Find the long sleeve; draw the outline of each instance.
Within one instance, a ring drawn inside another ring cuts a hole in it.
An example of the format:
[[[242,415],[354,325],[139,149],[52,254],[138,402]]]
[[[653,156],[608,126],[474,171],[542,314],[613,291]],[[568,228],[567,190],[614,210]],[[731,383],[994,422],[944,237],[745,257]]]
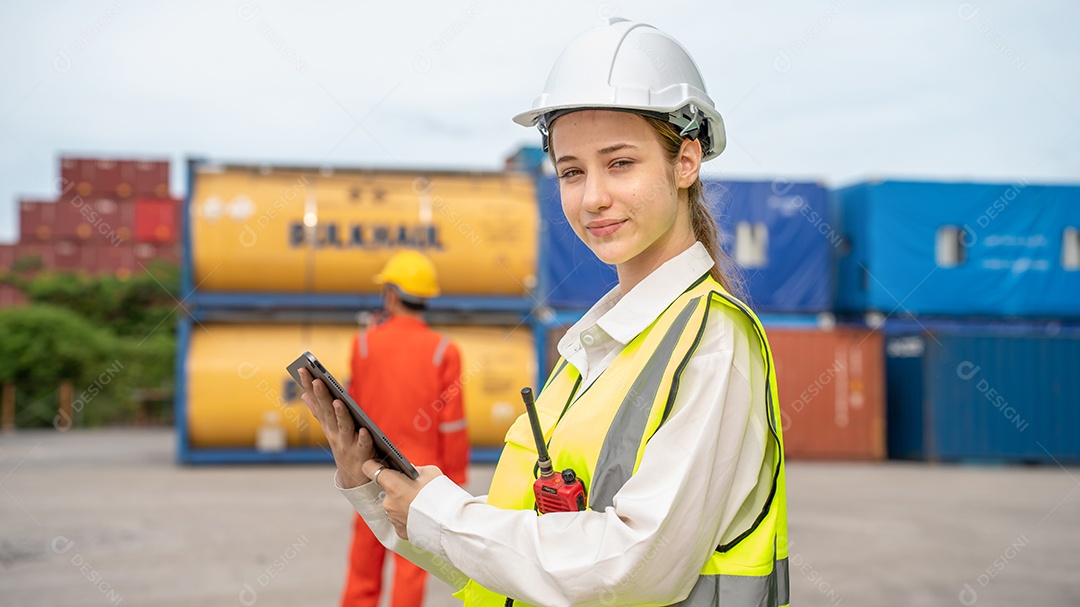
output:
[[[664,605],[683,600],[695,583],[702,566],[716,546],[748,529],[763,502],[758,486],[771,473],[765,457],[765,387],[763,367],[750,330],[715,308],[704,340],[687,367],[671,415],[647,444],[638,470],[615,495],[612,506],[601,512],[556,513],[538,516],[532,511],[499,510],[472,496],[443,477],[431,482],[419,494],[409,510],[408,535],[416,544],[434,548],[436,554],[485,587],[534,605]]]
[[[455,591],[461,589],[469,579],[438,553],[435,546],[425,546],[421,541],[414,543],[399,538],[381,506],[383,494],[377,484],[373,482],[349,489],[343,489],[338,477],[335,473],[335,486],[347,499],[365,521],[373,533],[384,546],[431,573],[451,586]]]
[[[438,441],[438,465],[449,479],[460,485],[465,485],[469,454],[469,445],[463,399],[463,385],[461,357],[458,348],[451,343],[447,348],[439,369],[439,376],[442,387],[441,398],[442,407],[439,412]]]

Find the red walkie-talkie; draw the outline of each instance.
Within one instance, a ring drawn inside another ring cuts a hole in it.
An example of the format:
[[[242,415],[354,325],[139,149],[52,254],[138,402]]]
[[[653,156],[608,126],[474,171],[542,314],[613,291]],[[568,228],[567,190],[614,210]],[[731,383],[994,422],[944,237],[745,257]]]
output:
[[[531,389],[526,386],[521,392],[537,448],[540,476],[533,484],[536,506],[539,513],[583,511],[586,507],[587,496],[584,484],[576,475],[572,469],[568,468],[557,474],[553,471],[538,419]]]

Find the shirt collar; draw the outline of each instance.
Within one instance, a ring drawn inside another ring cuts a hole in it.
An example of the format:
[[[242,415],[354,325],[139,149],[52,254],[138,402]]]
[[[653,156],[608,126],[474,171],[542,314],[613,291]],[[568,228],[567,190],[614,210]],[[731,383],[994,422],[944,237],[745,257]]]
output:
[[[697,242],[688,249],[661,265],[627,293],[622,295],[619,284],[608,292],[568,331],[559,344],[559,352],[565,352],[564,347],[577,340],[583,330],[596,325],[618,342],[625,344],[631,341],[654,321],[681,294],[713,267],[714,261],[703,243]]]

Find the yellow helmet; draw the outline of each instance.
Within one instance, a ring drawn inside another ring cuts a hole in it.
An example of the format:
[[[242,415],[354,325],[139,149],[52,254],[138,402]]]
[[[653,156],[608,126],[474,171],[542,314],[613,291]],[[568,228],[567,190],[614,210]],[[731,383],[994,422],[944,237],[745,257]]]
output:
[[[425,299],[438,296],[440,294],[435,267],[428,257],[415,250],[404,250],[393,255],[379,274],[375,276],[374,281],[378,284],[393,284],[405,295],[420,299]]]

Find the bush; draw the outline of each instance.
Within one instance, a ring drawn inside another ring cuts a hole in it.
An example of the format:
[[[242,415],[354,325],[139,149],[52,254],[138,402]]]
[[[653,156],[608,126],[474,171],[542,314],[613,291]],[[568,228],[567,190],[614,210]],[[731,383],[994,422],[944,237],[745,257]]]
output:
[[[132,421],[139,412],[140,398],[164,404],[164,418],[172,401],[176,319],[178,314],[179,273],[177,267],[156,261],[144,272],[128,279],[67,273],[38,273],[30,276],[25,267],[0,276],[0,280],[20,287],[33,302],[31,306],[0,311],[0,381],[16,383],[16,423],[21,427],[84,425],[89,426]],[[57,419],[60,383],[64,379],[72,381],[74,420]]]
[[[124,364],[117,359],[120,345],[115,336],[106,329],[96,326],[71,310],[49,305],[31,305],[0,311],[0,383],[14,382],[16,389],[16,420],[19,427],[52,425],[59,406],[59,388],[62,380],[71,380],[76,400],[85,392],[82,408],[86,419],[97,422],[112,417],[115,408],[125,407],[124,380],[113,381]],[[68,425],[71,420],[60,420],[61,425]]]
[[[60,272],[42,273],[30,278],[10,274],[5,280],[20,287],[32,302],[61,306],[75,311],[92,321],[109,327],[118,335],[145,338],[163,329],[172,334],[176,323],[173,315],[179,294],[179,270],[175,266],[155,261],[148,268],[148,272],[139,273],[127,279],[120,279],[110,275],[93,276]]]

